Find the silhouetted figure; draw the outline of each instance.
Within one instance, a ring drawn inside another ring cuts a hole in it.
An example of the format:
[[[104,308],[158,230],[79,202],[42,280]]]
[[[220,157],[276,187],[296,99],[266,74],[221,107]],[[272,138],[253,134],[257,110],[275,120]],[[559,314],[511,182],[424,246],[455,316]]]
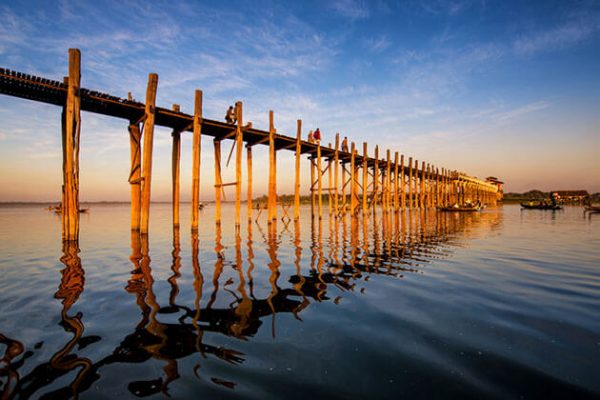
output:
[[[228,124],[235,124],[237,120],[233,106],[229,106],[225,116],[225,119]]]
[[[348,141],[346,136],[345,136],[342,142],[341,147],[341,151],[343,152],[347,152],[349,151],[348,146]]]
[[[321,129],[317,128],[314,133],[313,135],[316,142],[316,143],[320,143],[321,139],[321,135],[320,130]]]

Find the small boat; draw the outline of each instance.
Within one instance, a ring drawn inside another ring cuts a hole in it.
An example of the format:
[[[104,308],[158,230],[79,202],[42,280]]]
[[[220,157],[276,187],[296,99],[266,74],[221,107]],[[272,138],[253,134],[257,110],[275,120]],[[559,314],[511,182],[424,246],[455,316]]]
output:
[[[477,205],[464,205],[462,206],[445,206],[447,207],[439,206],[437,207],[438,211],[451,212],[472,212],[481,211],[482,207]]]
[[[561,210],[562,206],[558,205],[554,205],[550,204],[529,202],[530,203],[521,203],[521,207],[525,209],[530,209],[549,210]]]
[[[600,205],[595,206],[591,205],[585,205],[584,208],[584,212],[592,212],[590,213],[600,212]]]
[[[207,205],[204,203],[199,203],[199,207],[198,205],[199,210],[201,210]]]
[[[89,208],[81,208],[77,211],[79,211],[79,213],[87,213],[89,210]],[[62,208],[58,207],[54,210],[55,213],[60,214],[62,213]]]

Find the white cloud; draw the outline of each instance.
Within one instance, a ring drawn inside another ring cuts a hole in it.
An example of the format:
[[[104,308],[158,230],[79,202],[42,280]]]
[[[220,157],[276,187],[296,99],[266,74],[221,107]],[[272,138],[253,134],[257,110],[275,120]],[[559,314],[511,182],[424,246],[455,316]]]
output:
[[[364,1],[360,0],[336,0],[330,5],[338,14],[342,16],[353,20],[362,19],[369,17],[369,10],[367,5]]]
[[[370,50],[377,53],[385,50],[390,47],[392,43],[385,34],[375,38],[366,39],[365,42],[366,47]]]

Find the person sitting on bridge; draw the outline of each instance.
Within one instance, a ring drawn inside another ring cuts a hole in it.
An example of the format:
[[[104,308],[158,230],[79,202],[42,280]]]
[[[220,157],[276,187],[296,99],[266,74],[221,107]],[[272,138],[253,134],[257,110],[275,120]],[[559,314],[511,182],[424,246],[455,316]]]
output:
[[[226,113],[225,119],[228,124],[235,124],[237,119],[235,115],[235,112],[233,106],[229,106],[229,107]]]
[[[321,139],[321,135],[320,130],[321,129],[317,128],[314,133],[314,138],[317,144],[320,144]]]
[[[344,152],[348,152],[348,141],[346,136],[345,135],[341,145],[341,151]]]

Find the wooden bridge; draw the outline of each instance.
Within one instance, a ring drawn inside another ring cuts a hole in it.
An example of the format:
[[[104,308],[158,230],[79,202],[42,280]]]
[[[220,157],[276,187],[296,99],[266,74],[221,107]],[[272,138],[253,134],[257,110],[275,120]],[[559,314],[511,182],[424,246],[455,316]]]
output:
[[[131,229],[148,234],[152,170],[154,125],[171,128],[173,140],[172,164],[173,184],[173,225],[179,227],[180,147],[180,134],[189,131],[193,136],[191,230],[197,232],[199,219],[200,136],[205,134],[214,138],[216,222],[221,223],[221,197],[225,186],[235,186],[236,226],[240,226],[243,146],[245,141],[247,166],[247,198],[248,218],[252,219],[252,146],[260,144],[269,145],[268,218],[269,222],[277,218],[276,157],[279,150],[289,150],[295,152],[294,220],[300,216],[300,162],[302,153],[308,155],[311,165],[311,194],[312,216],[321,218],[323,213],[323,192],[328,193],[328,213],[358,215],[359,211],[366,213],[374,207],[381,207],[384,212],[396,212],[410,208],[424,209],[471,201],[480,201],[488,204],[496,202],[499,192],[497,185],[471,177],[458,171],[434,166],[422,161],[420,168],[418,160],[386,150],[384,155],[375,145],[372,157],[368,155],[368,144],[363,142],[361,155],[353,142],[349,148],[340,148],[339,134],[336,134],[334,147],[302,140],[301,120],[298,120],[296,138],[276,133],[272,110],[269,116],[269,131],[255,129],[251,123],[244,124],[242,101],[235,104],[236,123],[232,124],[204,118],[202,114],[202,91],[195,90],[194,115],[181,112],[177,104],[170,109],[155,106],[158,81],[157,74],[149,74],[145,104],[131,98],[125,99],[80,87],[80,50],[69,49],[69,75],[61,82],[0,68],[0,93],[62,107],[63,178],[62,205],[63,241],[79,240],[79,146],[81,119],[80,112],[87,111],[127,120],[130,137],[131,169],[129,180],[131,187]],[[221,177],[222,165],[221,143],[224,139],[234,141],[227,160],[227,165],[235,149],[235,182],[223,182]],[[324,187],[326,173],[328,184]]]

